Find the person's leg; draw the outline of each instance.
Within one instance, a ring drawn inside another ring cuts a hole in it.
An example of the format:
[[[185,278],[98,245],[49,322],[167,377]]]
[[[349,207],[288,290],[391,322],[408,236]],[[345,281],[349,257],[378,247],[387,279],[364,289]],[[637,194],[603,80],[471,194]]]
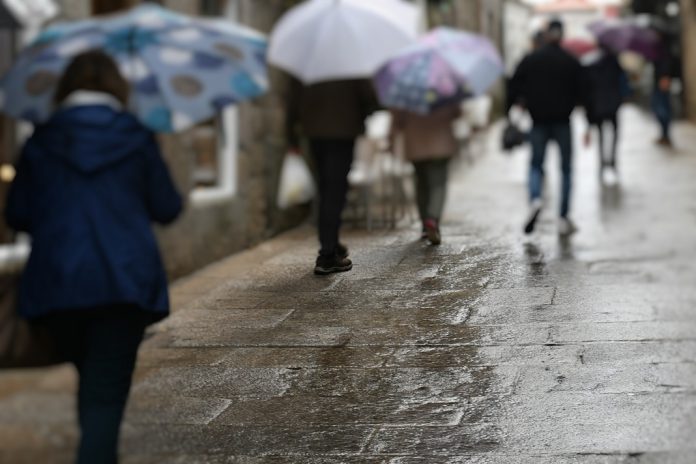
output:
[[[345,206],[348,187],[348,176],[353,158],[353,142],[348,140],[311,140],[310,144],[317,168],[319,197],[319,207],[318,230],[321,247],[320,252],[321,256],[334,256],[339,240],[339,233],[342,212]]]
[[[101,314],[92,316],[87,323],[85,332],[84,357],[77,365],[80,376],[79,383],[78,404],[81,435],[77,464],[91,464],[95,463],[114,464],[118,462],[117,456],[120,427],[129,393],[138,350],[148,321],[143,311],[127,308],[112,308]]]
[[[560,218],[567,218],[570,210],[570,206],[572,189],[572,133],[570,123],[559,123],[554,126],[554,132],[553,136],[558,144],[561,156],[561,166],[562,182],[561,191],[562,195],[560,213]]]
[[[443,214],[447,191],[448,167],[449,159],[439,159],[430,162],[427,170],[429,195],[426,209],[428,218],[433,219],[439,224]]]
[[[606,150],[605,127],[605,121],[601,120],[596,123],[598,134],[598,149],[599,169],[599,173],[601,177],[603,171],[606,166],[607,162]]]
[[[544,163],[546,154],[546,150],[551,133],[551,126],[544,124],[535,124],[530,133],[529,139],[532,147],[532,153],[530,165],[529,180],[528,188],[529,190],[530,210],[526,219],[524,228],[524,232],[528,234],[534,231],[536,222],[541,212],[542,206],[542,196],[544,180]]]
[[[421,222],[424,223],[428,218],[429,188],[427,171],[428,170],[429,161],[420,161],[416,162],[413,162],[415,172],[416,194],[416,201]]]
[[[666,142],[670,141],[670,129],[672,114],[670,96],[668,92],[657,90],[655,90],[652,98],[653,110],[661,128],[661,141]]]
[[[546,150],[550,135],[547,125],[535,124],[530,133],[530,140],[532,151],[529,178],[529,198],[531,202],[541,199],[543,187],[544,169],[544,163],[546,154]]]
[[[612,143],[610,151],[610,156],[608,161],[608,165],[615,170],[617,166],[617,156],[619,136],[619,129],[618,114],[614,114],[610,119],[610,123],[612,128]]]

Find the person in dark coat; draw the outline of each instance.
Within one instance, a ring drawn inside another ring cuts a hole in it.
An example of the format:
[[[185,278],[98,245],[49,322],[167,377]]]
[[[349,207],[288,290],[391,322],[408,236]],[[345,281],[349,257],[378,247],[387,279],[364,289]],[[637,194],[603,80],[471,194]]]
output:
[[[563,36],[563,24],[559,21],[551,21],[546,36],[547,43],[525,57],[517,68],[509,85],[508,108],[516,104],[523,105],[530,114],[534,124],[530,134],[532,154],[529,182],[530,211],[524,227],[525,233],[531,233],[542,210],[543,169],[548,142],[553,140],[558,144],[561,152],[562,192],[559,225],[559,234],[566,235],[576,231],[575,226],[569,217],[572,181],[572,139],[570,116],[575,107],[583,100],[583,70],[578,60],[560,46]]]
[[[617,55],[607,48],[603,48],[598,55],[592,58],[585,68],[585,72],[589,93],[586,108],[586,114],[590,127],[596,127],[598,132],[600,176],[605,185],[612,186],[618,182],[618,177],[616,169],[616,162],[619,134],[618,111],[629,91],[628,77],[620,64]],[[610,126],[612,135],[610,149],[606,146],[608,135],[606,126]],[[586,143],[590,143],[590,133],[589,128],[586,137]]]
[[[56,112],[47,123],[38,126],[23,148],[15,179],[10,188],[5,214],[7,222],[13,229],[31,234],[32,250],[20,287],[19,312],[24,317],[51,330],[63,358],[74,363],[79,374],[78,410],[81,433],[77,462],[81,464],[116,464],[119,429],[130,388],[137,352],[147,325],[166,317],[169,310],[167,280],[151,225],[151,221],[167,224],[175,220],[182,209],[182,202],[161,156],[155,136],[124,110],[129,89],[113,60],[101,51],[90,51],[77,56],[68,67],[59,83],[55,96]]]
[[[670,149],[673,145],[671,135],[672,110],[671,97],[672,65],[672,58],[670,49],[669,38],[666,34],[660,32],[661,43],[659,56],[653,63],[653,81],[652,106],[655,116],[660,126],[661,132],[659,137],[655,142]]]
[[[286,137],[290,152],[300,153],[301,138],[308,138],[309,149],[315,161],[318,175],[319,211],[318,229],[321,246],[314,270],[315,274],[322,275],[352,270],[347,247],[340,243],[339,236],[342,212],[345,206],[348,189],[348,176],[353,160],[355,141],[365,130],[365,119],[379,107],[374,90],[369,81],[360,79],[323,82],[311,85],[304,85],[299,81],[293,78],[287,100],[286,115]]]

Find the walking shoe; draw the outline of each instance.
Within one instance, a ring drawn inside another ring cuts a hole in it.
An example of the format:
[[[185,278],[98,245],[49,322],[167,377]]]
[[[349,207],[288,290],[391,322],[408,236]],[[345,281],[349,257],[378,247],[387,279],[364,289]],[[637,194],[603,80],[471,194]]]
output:
[[[432,219],[427,219],[424,223],[425,232],[428,239],[432,245],[441,245],[441,236],[438,224],[436,220]]]
[[[559,235],[564,236],[568,236],[574,234],[578,230],[576,226],[569,218],[561,217],[558,224],[558,231]]]
[[[668,148],[672,148],[673,146],[672,142],[670,138],[662,137],[661,137],[655,141],[656,144]]]
[[[336,256],[341,259],[345,259],[349,256],[349,252],[348,247],[344,245],[339,243],[336,248]]]
[[[618,175],[616,169],[612,167],[606,167],[602,172],[602,183],[607,187],[614,187],[619,184],[619,180]]]
[[[542,208],[542,199],[536,199],[531,202],[530,206],[530,210],[525,224],[524,230],[525,234],[529,234],[533,232],[535,227],[536,222],[541,212]]]
[[[350,259],[338,257],[339,256],[324,256],[320,255],[317,259],[314,271],[315,275],[326,275],[334,273],[350,271],[352,268],[352,263]]]

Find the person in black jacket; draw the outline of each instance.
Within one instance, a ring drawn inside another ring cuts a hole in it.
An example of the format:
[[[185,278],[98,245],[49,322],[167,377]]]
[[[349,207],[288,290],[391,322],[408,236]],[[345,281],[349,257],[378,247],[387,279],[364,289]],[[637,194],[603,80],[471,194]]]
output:
[[[661,44],[659,57],[653,62],[654,75],[653,82],[652,107],[661,129],[661,135],[655,142],[670,149],[673,145],[671,135],[672,108],[671,101],[671,84],[672,58],[670,50],[669,37],[665,34],[660,32]]]
[[[608,186],[614,185],[619,181],[616,169],[616,159],[619,133],[618,112],[625,96],[630,92],[627,76],[620,64],[617,55],[607,48],[603,48],[597,56],[587,64],[585,71],[589,89],[589,93],[587,101],[586,114],[590,127],[594,126],[598,129],[599,140],[600,176],[604,184]],[[607,124],[611,126],[612,130],[611,148],[607,150],[606,142],[608,135],[606,128]],[[590,144],[590,132],[588,128],[585,143]]]
[[[570,122],[570,116],[576,105],[583,100],[583,70],[578,60],[560,46],[563,36],[563,24],[555,19],[549,25],[547,33],[547,43],[524,58],[515,72],[510,84],[508,99],[508,106],[519,104],[525,107],[532,117],[533,125],[530,135],[532,155],[529,183],[530,211],[525,224],[525,233],[532,233],[542,208],[543,169],[548,142],[554,140],[559,146],[562,159],[562,195],[559,225],[559,233],[565,235],[573,233],[576,229],[569,217],[572,179],[572,138]]]

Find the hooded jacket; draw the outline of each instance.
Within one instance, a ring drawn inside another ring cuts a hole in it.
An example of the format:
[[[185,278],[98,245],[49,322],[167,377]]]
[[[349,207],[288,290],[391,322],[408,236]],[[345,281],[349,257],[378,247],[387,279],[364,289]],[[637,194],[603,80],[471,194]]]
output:
[[[623,102],[627,77],[616,56],[610,53],[603,53],[585,67],[585,73],[589,90],[586,111],[587,117],[590,123],[598,123],[604,120],[614,118]]]
[[[165,317],[169,309],[167,281],[150,221],[166,224],[172,222],[182,210],[182,202],[163,161],[154,135],[129,114],[105,104],[92,104],[61,109],[45,124],[38,127],[24,146],[15,179],[10,189],[5,213],[8,224],[16,230],[26,232],[32,236],[32,251],[20,285],[19,311],[22,316],[32,319],[63,311],[97,308],[113,305],[134,305],[152,313],[155,319]]]

